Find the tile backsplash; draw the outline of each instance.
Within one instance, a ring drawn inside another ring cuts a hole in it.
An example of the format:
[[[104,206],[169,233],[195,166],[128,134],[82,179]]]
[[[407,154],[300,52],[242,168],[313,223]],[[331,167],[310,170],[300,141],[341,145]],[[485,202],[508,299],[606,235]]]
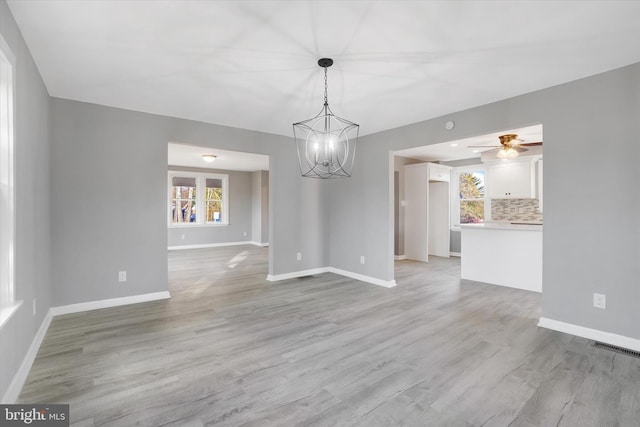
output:
[[[539,204],[538,199],[491,199],[491,215],[493,221],[512,221],[535,222],[543,222],[543,216],[542,212],[539,212]]]

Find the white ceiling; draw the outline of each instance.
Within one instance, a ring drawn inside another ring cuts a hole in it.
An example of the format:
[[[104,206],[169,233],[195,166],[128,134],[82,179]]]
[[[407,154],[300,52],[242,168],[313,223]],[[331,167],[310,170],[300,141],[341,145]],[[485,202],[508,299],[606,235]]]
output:
[[[168,165],[214,169],[245,171],[269,170],[269,156],[264,155],[215,149],[175,143],[168,143]],[[211,163],[205,162],[202,157],[203,154],[212,154],[218,157]]]
[[[452,161],[471,158],[480,158],[483,152],[491,151],[494,148],[476,148],[470,146],[489,146],[500,147],[499,136],[505,134],[517,134],[522,143],[538,142],[543,141],[543,125],[534,125],[521,128],[505,130],[499,132],[436,144],[396,151],[394,155],[428,161]],[[541,150],[537,148],[531,148],[527,149],[532,152],[527,154],[540,154]]]
[[[329,70],[329,100],[334,113],[361,124],[361,135],[420,121],[588,76],[640,61],[640,2],[636,1],[283,1],[146,1],[11,0],[7,1],[52,96],[280,134],[291,135],[291,124],[315,115],[322,107],[323,75],[316,62],[319,57],[332,57],[336,62]]]

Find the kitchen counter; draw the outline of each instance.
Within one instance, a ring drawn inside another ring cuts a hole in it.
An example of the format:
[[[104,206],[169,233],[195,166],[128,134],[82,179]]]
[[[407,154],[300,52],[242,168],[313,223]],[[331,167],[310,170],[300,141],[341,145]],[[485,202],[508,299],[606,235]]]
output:
[[[462,248],[461,253],[461,278],[465,279],[538,292],[542,292],[542,236],[543,227],[539,224],[516,224],[500,222],[490,222],[482,224],[469,224],[461,225]]]
[[[486,222],[488,223],[468,224],[461,224],[460,227],[463,228],[481,229],[485,229],[508,230],[506,229],[529,231],[538,231],[542,232],[543,227],[541,223],[532,223],[520,222],[516,223],[502,222]]]

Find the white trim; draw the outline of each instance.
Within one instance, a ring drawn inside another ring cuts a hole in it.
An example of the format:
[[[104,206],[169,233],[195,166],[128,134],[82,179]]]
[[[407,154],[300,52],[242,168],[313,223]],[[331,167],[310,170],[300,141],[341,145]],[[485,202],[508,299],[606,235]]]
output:
[[[282,274],[274,275],[268,274],[266,280],[268,281],[272,281],[272,282],[284,280],[306,276],[320,274],[325,273],[329,271],[329,267],[320,268],[298,271]]]
[[[18,301],[14,301],[14,303],[10,306],[0,309],[0,331],[3,327],[11,318],[17,311],[23,303],[23,299]]]
[[[168,250],[175,250],[196,249],[207,248],[222,247],[231,246],[248,245],[252,245],[263,246],[255,242],[249,241],[238,241],[236,242],[214,243],[205,244],[183,245],[172,246],[168,246]]]
[[[449,255],[453,257],[461,257],[461,253],[459,252],[450,252]]]
[[[537,326],[549,329],[589,339],[636,351],[640,351],[640,339],[637,339],[612,333],[563,322],[543,317],[541,317]]]
[[[2,309],[2,318],[0,326],[6,323],[18,308],[16,298],[16,282],[15,278],[16,264],[16,242],[17,238],[16,223],[16,181],[17,177],[16,168],[16,101],[17,97],[16,72],[16,57],[2,35],[0,33],[0,89],[3,93],[0,97],[0,109],[3,113],[0,121],[4,122],[0,136],[0,186],[5,187],[3,198],[7,203],[2,203],[0,215],[0,305]],[[1,90],[6,87],[6,92]]]
[[[269,245],[269,243],[267,242],[263,243],[252,241],[251,240],[250,244],[261,247],[268,247]]]
[[[50,309],[45,316],[41,325],[33,339],[31,344],[18,370],[14,376],[1,401],[6,404],[11,404],[15,403],[25,382],[34,361],[53,317],[52,310]]]
[[[394,255],[394,260],[405,260],[407,259],[406,255]]]
[[[205,223],[180,223],[168,225],[167,229],[179,229],[200,228],[207,228],[226,227],[232,224],[228,223],[221,223],[207,222]]]
[[[395,280],[387,281],[364,275],[332,267],[323,267],[321,268],[311,269],[276,275],[269,274],[266,279],[273,282],[306,276],[320,274],[329,272],[365,282],[388,288],[396,286]]]
[[[54,316],[82,312],[105,308],[134,304],[171,298],[170,292],[166,291],[161,292],[151,293],[116,298],[93,301],[56,307],[52,307],[50,311]]]
[[[387,288],[391,288],[396,286],[395,280],[386,281],[384,280],[356,273],[332,267],[328,267],[329,272],[337,274],[358,280]]]

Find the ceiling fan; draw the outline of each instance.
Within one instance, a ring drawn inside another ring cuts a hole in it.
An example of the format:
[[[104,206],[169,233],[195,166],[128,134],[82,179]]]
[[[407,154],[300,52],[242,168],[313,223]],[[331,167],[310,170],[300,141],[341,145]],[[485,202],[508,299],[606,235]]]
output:
[[[523,147],[540,146],[544,143],[542,141],[526,143],[525,144],[523,139],[519,139],[516,134],[505,134],[499,136],[501,146],[469,146],[475,148],[486,148],[490,147],[495,149],[487,151],[492,151],[497,150],[497,157],[501,159],[511,159],[517,157],[520,152],[529,151]]]

